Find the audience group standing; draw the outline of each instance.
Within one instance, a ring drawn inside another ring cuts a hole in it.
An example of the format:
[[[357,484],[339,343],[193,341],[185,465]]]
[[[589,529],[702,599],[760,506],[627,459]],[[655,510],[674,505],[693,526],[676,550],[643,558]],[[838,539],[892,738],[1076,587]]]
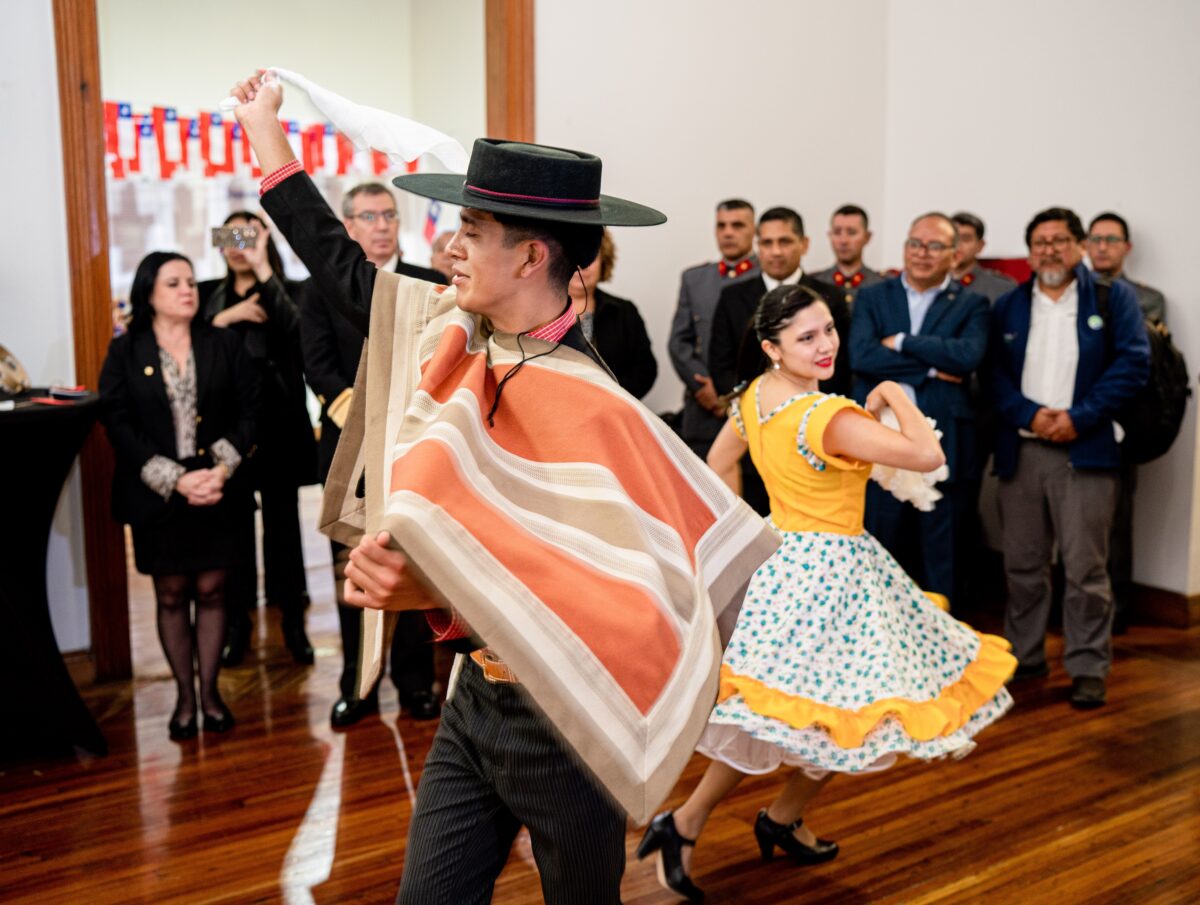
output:
[[[1033,277],[1023,285],[980,263],[986,224],[972,213],[921,215],[908,228],[902,272],[887,277],[865,266],[862,253],[872,237],[866,210],[849,204],[833,212],[827,234],[836,263],[815,274],[802,269],[810,241],[799,212],[774,206],[757,218],[749,202],[731,198],[715,208],[719,260],[684,270],[666,352],[686,390],[676,429],[696,454],[705,457],[726,420],[731,399],[770,365],[753,329],[758,302],[772,289],[796,284],[825,301],[841,340],[833,373],[819,390],[865,401],[880,382],[893,381],[938,428],[950,473],[931,512],[919,511],[871,484],[865,526],[927,590],[962,601],[981,540],[978,514],[981,480],[989,460],[997,476],[1008,599],[1004,628],[1019,660],[1017,678],[1047,674],[1044,640],[1052,599],[1051,564],[1056,549],[1064,571],[1064,666],[1073,680],[1072,704],[1087,708],[1104,703],[1114,618],[1124,620],[1131,581],[1133,467],[1122,454],[1122,429],[1113,417],[1147,379],[1149,350],[1143,322],[1165,323],[1163,294],[1126,276],[1123,263],[1132,246],[1128,224],[1116,213],[1099,214],[1086,231],[1073,211],[1052,207],[1034,216],[1025,235]],[[199,662],[202,726],[220,731],[233,723],[216,690],[217,670],[243,661],[258,600],[253,491],[261,495],[265,597],[281,608],[284,641],[298,663],[313,662],[303,620],[307,597],[296,489],[326,476],[352,397],[363,338],[320,299],[312,283],[287,281],[264,219],[240,210],[225,221],[260,233],[251,247],[224,249],[227,276],[196,285],[186,258],[156,253],[143,260],[135,280],[131,332],[113,341],[101,381],[108,432],[117,454],[114,514],[133,525],[137,567],[154,576],[161,639],[180,690],[170,735],[189,738],[198,727],[191,662]],[[617,249],[606,231],[598,258],[571,281],[570,297],[584,331],[622,388],[640,398],[650,391],[659,369],[636,304],[599,288],[613,276]],[[431,269],[402,261],[396,201],[386,187],[371,182],[348,191],[342,202],[343,224],[375,266],[440,283],[449,281],[452,232],[435,237]],[[431,626],[421,613],[402,613],[391,643],[391,675],[403,707],[419,720],[437,717]],[[340,598],[348,549],[332,543],[344,664],[331,724],[345,728],[378,708],[377,690],[358,695],[359,611]],[[771,509],[764,485],[748,455],[740,463],[742,494],[765,517]],[[305,381],[321,403],[320,441],[315,443],[305,404]]]

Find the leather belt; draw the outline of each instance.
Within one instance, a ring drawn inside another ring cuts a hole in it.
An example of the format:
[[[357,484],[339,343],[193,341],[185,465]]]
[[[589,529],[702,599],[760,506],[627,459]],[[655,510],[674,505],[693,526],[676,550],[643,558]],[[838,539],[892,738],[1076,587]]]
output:
[[[482,670],[486,681],[493,684],[519,684],[519,680],[510,668],[489,648],[483,648],[471,652],[470,657]]]

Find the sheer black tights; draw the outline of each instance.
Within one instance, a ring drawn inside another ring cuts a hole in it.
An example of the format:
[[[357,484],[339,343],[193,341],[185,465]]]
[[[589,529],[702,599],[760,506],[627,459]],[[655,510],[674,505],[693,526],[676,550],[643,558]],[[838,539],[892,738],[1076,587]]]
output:
[[[177,721],[186,724],[191,722],[190,715],[196,711],[195,669],[198,664],[200,681],[200,703],[204,713],[215,717],[222,715],[225,709],[218,690],[217,681],[225,632],[224,590],[226,574],[224,570],[210,570],[188,574],[155,575],[154,582],[157,604],[158,634],[178,688],[178,699],[173,718]],[[195,624],[193,629],[190,603],[195,600]]]

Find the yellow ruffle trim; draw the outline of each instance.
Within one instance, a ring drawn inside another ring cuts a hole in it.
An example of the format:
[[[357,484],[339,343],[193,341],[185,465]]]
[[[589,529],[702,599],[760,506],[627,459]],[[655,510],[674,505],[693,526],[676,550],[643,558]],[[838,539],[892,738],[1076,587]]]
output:
[[[1018,662],[1009,652],[1010,644],[999,636],[977,633],[981,643],[977,658],[968,665],[960,679],[944,689],[937,698],[922,702],[896,698],[879,700],[857,711],[846,710],[782,692],[749,677],[736,674],[725,665],[721,666],[719,702],[739,693],[754,713],[784,722],[797,730],[816,725],[827,730],[836,744],[845,749],[860,748],[866,735],[888,715],[896,715],[907,734],[918,741],[927,741],[952,734],[965,726],[974,713],[992,699],[1012,676]]]
[[[950,610],[950,603],[948,598],[944,595],[935,592],[923,591],[923,594],[936,606],[943,611],[948,613]]]

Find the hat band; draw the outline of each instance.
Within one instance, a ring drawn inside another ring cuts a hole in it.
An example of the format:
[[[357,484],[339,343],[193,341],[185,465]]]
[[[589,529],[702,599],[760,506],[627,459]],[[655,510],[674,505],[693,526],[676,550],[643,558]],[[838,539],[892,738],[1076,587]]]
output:
[[[600,199],[575,199],[540,196],[503,192],[485,189],[465,183],[464,188],[468,192],[493,199],[512,201],[518,203],[563,207],[596,208],[600,207]]]

